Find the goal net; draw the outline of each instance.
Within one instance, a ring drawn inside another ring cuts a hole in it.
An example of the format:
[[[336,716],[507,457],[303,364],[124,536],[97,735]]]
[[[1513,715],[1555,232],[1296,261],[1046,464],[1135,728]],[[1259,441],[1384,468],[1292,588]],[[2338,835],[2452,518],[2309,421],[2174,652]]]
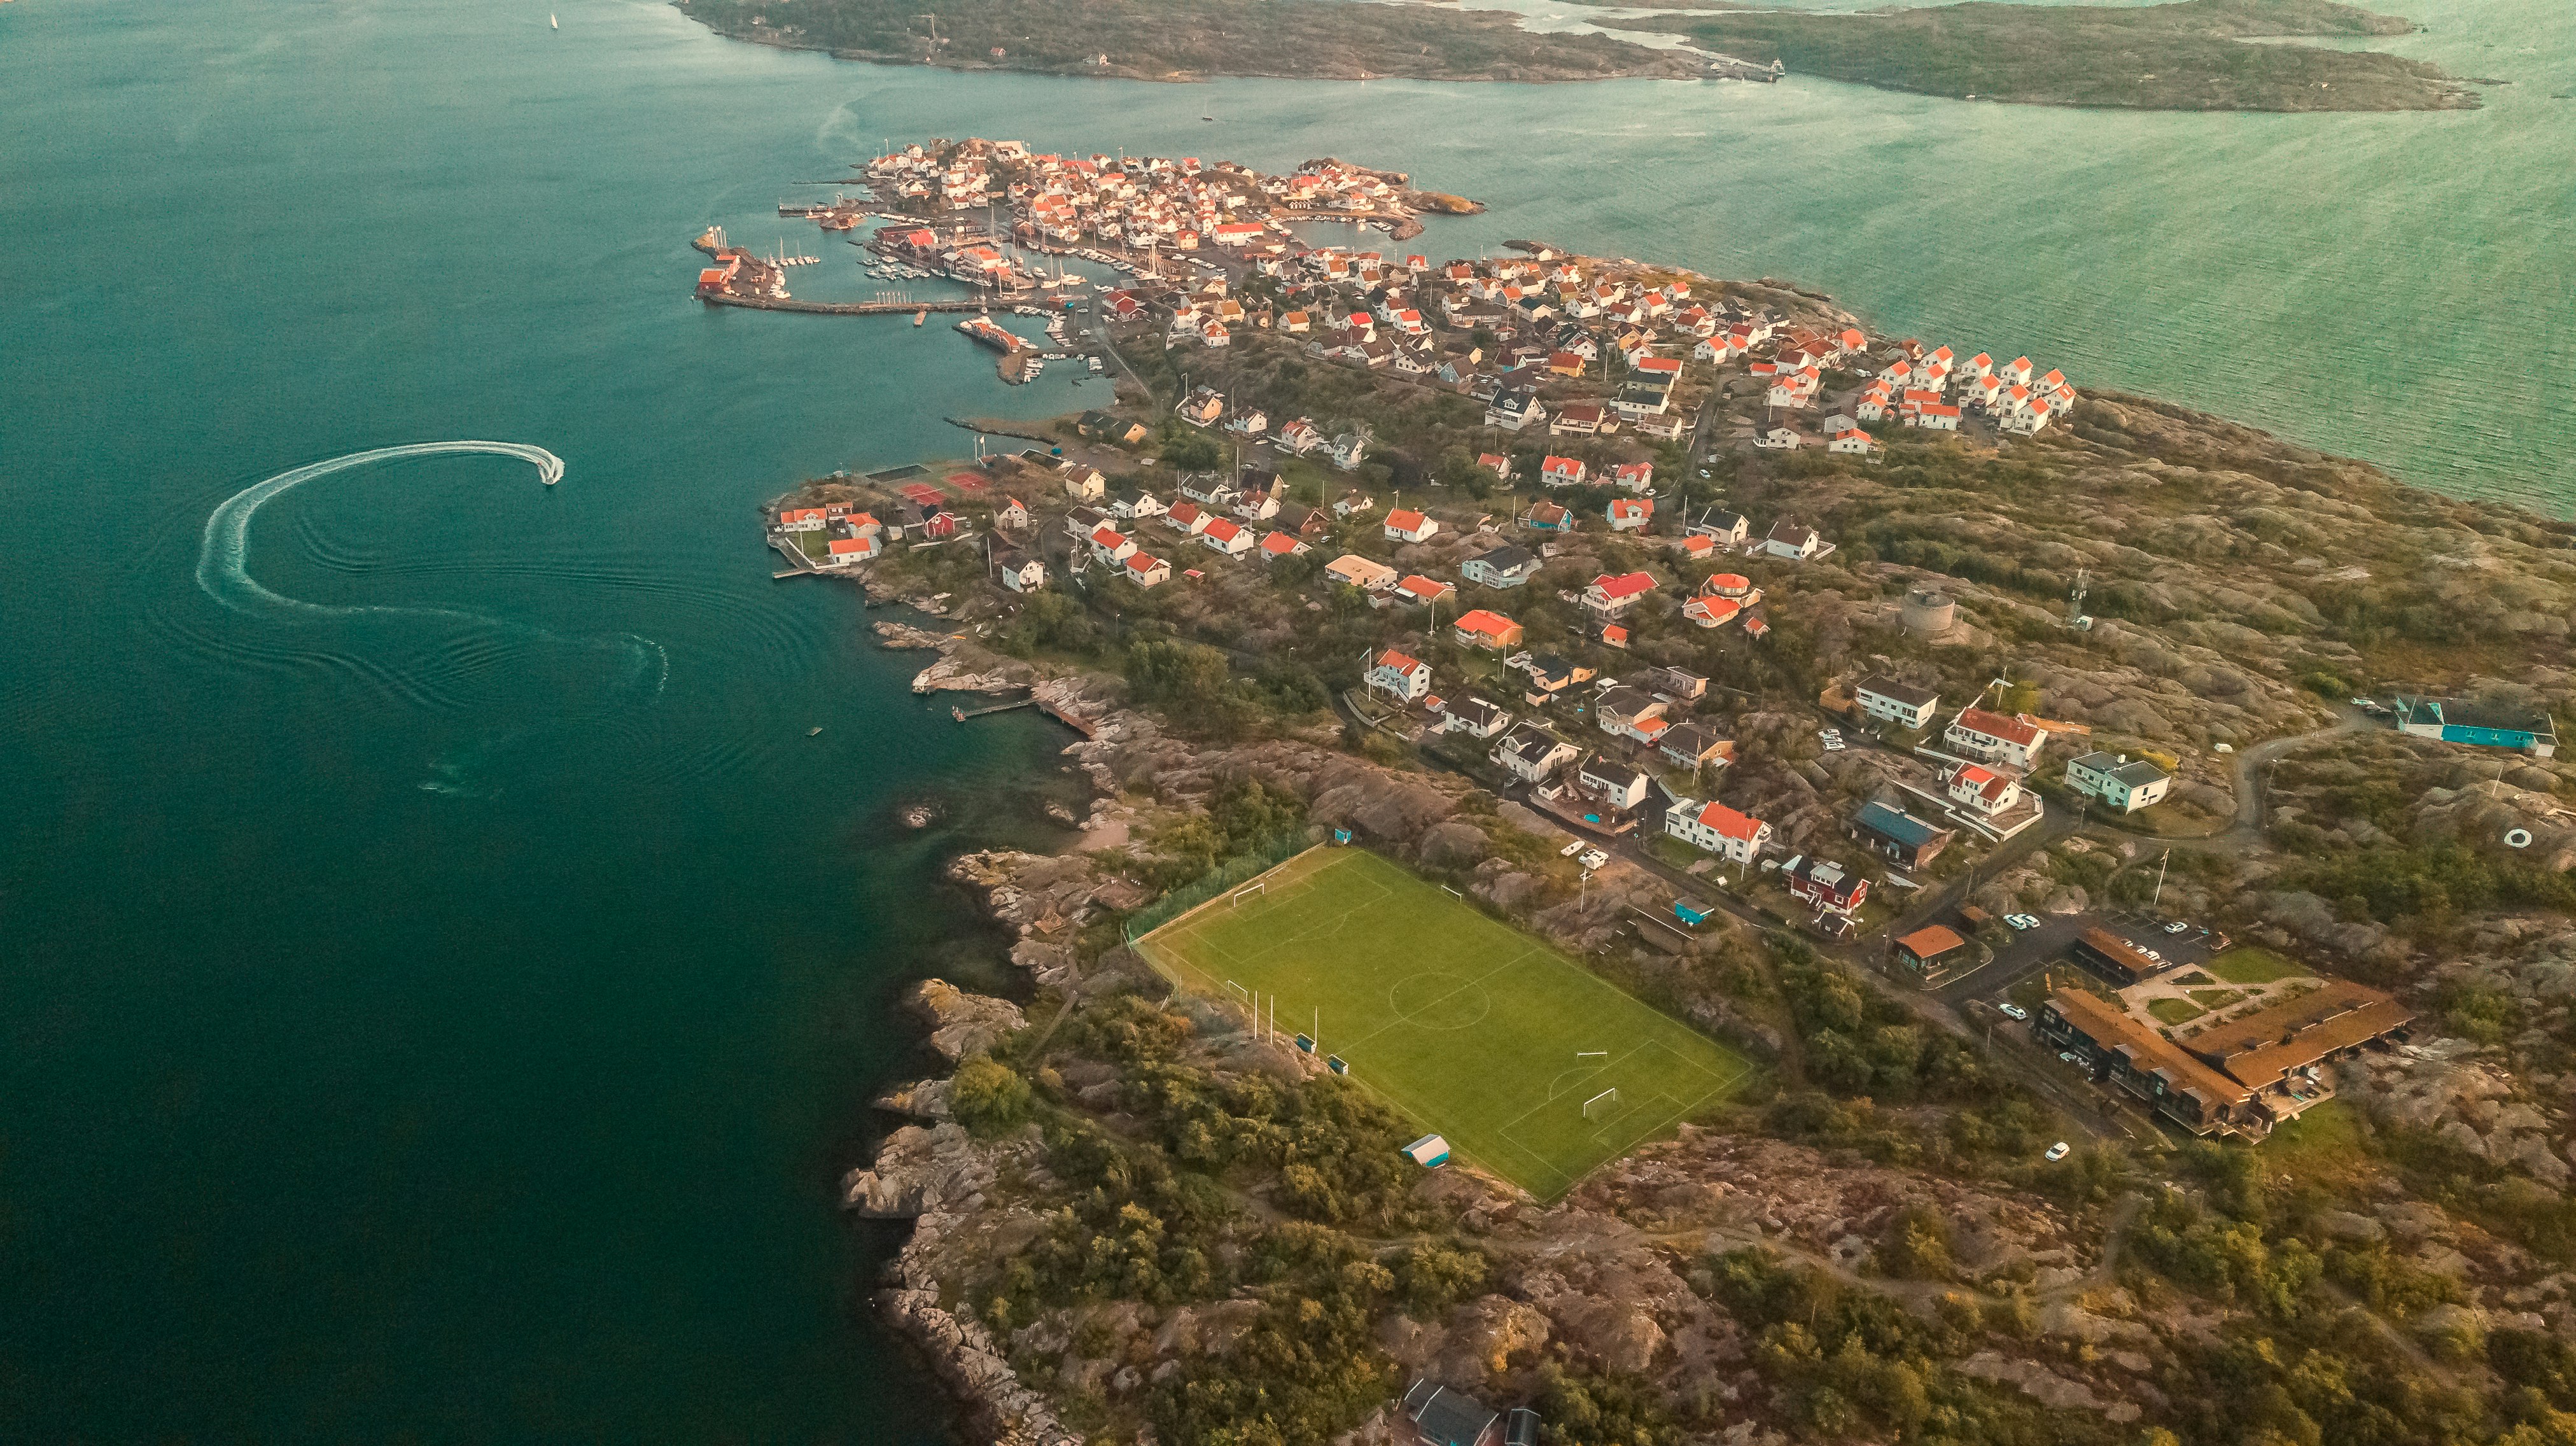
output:
[[[1246,897],[1263,893],[1266,889],[1266,880],[1257,881],[1234,892],[1231,896],[1231,904],[1239,905]]]
[[[1618,1102],[1620,1092],[1614,1087],[1604,1091],[1585,1101],[1582,1107],[1582,1114],[1586,1119],[1596,1117],[1610,1106]]]

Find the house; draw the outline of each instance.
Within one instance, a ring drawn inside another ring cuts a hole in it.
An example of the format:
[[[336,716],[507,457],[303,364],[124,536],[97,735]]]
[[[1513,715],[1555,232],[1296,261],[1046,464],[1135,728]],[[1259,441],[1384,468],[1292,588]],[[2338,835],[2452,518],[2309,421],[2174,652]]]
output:
[[[1629,642],[1629,629],[1621,624],[1601,619],[1595,623],[1589,634],[1605,646],[1625,650]]]
[[[1472,1398],[1419,1378],[1408,1389],[1401,1402],[1401,1415],[1410,1426],[1415,1446],[1503,1446],[1501,1417]]]
[[[1506,482],[1511,480],[1513,469],[1510,459],[1503,454],[1485,453],[1478,456],[1477,463],[1479,467],[1491,472],[1498,480]]]
[[[1723,766],[1731,762],[1734,744],[1703,724],[1686,722],[1671,727],[1657,740],[1656,747],[1661,756],[1677,766],[1694,769],[1712,764]]]
[[[1582,765],[1576,776],[1576,783],[1579,790],[1607,810],[1621,812],[1636,808],[1646,799],[1651,779],[1642,771],[1597,753]]]
[[[1106,411],[1086,411],[1078,420],[1077,430],[1087,438],[1131,445],[1143,441],[1149,435],[1148,429],[1139,422],[1116,417]]]
[[[1540,571],[1540,560],[1526,549],[1513,545],[1505,545],[1466,560],[1461,565],[1461,573],[1466,580],[1497,589],[1513,588],[1526,584]]]
[[[1027,528],[1030,524],[1030,514],[1027,508],[1015,498],[1006,498],[1004,506],[996,511],[994,520],[998,527],[1015,531]]]
[[[1122,562],[1136,551],[1135,544],[1123,534],[1104,525],[1091,532],[1088,541],[1093,552],[1101,561],[1113,563]]]
[[[1486,700],[1472,697],[1461,702],[1449,704],[1443,710],[1443,731],[1466,733],[1479,739],[1490,738],[1504,730],[1512,721],[1513,714]]]
[[[1542,484],[1551,487],[1575,486],[1584,485],[1588,480],[1588,468],[1581,459],[1548,454],[1543,461],[1540,474]]]
[[[1332,443],[1329,456],[1332,465],[1338,469],[1346,471],[1356,470],[1364,459],[1368,440],[1365,436],[1355,433],[1345,433],[1335,437]]]
[[[1419,543],[1425,541],[1439,530],[1439,522],[1420,511],[1396,507],[1388,512],[1384,525],[1384,534],[1388,539],[1408,543]]]
[[[1625,613],[1658,585],[1651,574],[1640,571],[1615,576],[1606,574],[1597,576],[1587,587],[1583,596],[1583,605],[1597,614],[1614,617]]]
[[[1349,489],[1331,505],[1334,517],[1341,518],[1364,514],[1375,509],[1373,498],[1355,489]]]
[[[1806,855],[1781,869],[1781,881],[1790,895],[1806,904],[1820,916],[1831,915],[1847,918],[1861,908],[1869,889],[1868,882],[1833,862]]]
[[[1706,562],[1714,559],[1718,551],[1718,546],[1714,539],[1703,536],[1685,536],[1674,540],[1669,545],[1687,562]]]
[[[1891,723],[1905,729],[1920,731],[1929,725],[1938,710],[1938,692],[1908,685],[1882,674],[1873,673],[1860,679],[1854,687],[1855,702],[1864,716]]]
[[[1457,618],[1453,626],[1458,641],[1463,644],[1497,651],[1521,645],[1524,635],[1522,626],[1506,616],[1483,609],[1469,611]]]
[[[875,559],[884,552],[882,540],[874,535],[852,538],[834,539],[827,542],[826,566],[847,566]]]
[[[1641,689],[1622,685],[1610,688],[1596,699],[1593,708],[1596,724],[1603,732],[1649,742],[1670,728],[1671,724],[1663,719],[1668,703]],[[1648,729],[1649,722],[1659,725]]]
[[[1003,587],[1015,593],[1028,593],[1044,585],[1046,578],[1046,567],[1039,559],[1012,552],[1002,552],[993,558],[994,573]]]
[[[1282,509],[1286,492],[1285,484],[1271,474],[1255,473],[1246,479],[1248,484],[1231,509],[1236,517],[1247,522],[1265,521],[1276,517]]]
[[[2170,789],[2172,776],[2153,762],[2094,750],[2067,762],[2064,779],[2070,790],[2099,800],[2110,809],[2126,814],[2162,801]]]
[[[1712,508],[1687,529],[1690,534],[1711,538],[1721,545],[1730,547],[1741,546],[1749,536],[1749,520],[1741,514]]]
[[[1095,531],[1107,525],[1110,520],[1106,515],[1092,508],[1077,506],[1068,510],[1065,522],[1066,535],[1078,541],[1087,541]]]
[[[2018,781],[2010,775],[1979,764],[1966,764],[1952,769],[1947,776],[1946,793],[1954,801],[1988,817],[2007,811],[2020,802],[2021,790]]]
[[[1877,802],[1866,803],[1854,816],[1847,831],[1849,837],[1883,856],[1900,869],[1917,870],[1925,867],[1956,838],[1956,830],[1940,828],[1897,807]]]
[[[1769,824],[1722,804],[1685,799],[1675,802],[1665,815],[1665,832],[1688,844],[1739,864],[1750,864],[1767,844],[1773,832]]]
[[[1612,480],[1614,485],[1629,492],[1642,493],[1650,489],[1654,471],[1652,463],[1636,462],[1617,465],[1613,471]]]
[[[1181,496],[1206,508],[1220,511],[1231,507],[1239,498],[1239,492],[1224,476],[1213,472],[1187,473],[1180,481],[1178,489]]]
[[[1228,520],[1219,518],[1209,520],[1200,536],[1201,543],[1211,550],[1227,556],[1240,556],[1251,551],[1255,544],[1255,539],[1250,529]]]
[[[1527,658],[1519,665],[1531,678],[1530,696],[1536,701],[1541,701],[1593,676],[1593,670],[1573,664],[1554,654],[1539,654]]]
[[[1380,591],[1393,587],[1400,576],[1394,568],[1356,554],[1346,554],[1327,564],[1325,571],[1333,580],[1367,591]]]
[[[1791,519],[1783,518],[1774,524],[1764,539],[1763,548],[1766,555],[1791,560],[1804,560],[1815,555],[1823,543],[1815,530]]]
[[[1786,427],[1774,427],[1757,434],[1754,444],[1757,448],[1767,450],[1795,450],[1802,446],[1805,439],[1798,433]]]
[[[1214,519],[1199,503],[1183,501],[1173,505],[1165,514],[1165,522],[1186,537],[1194,537],[1203,533]]]
[[[1533,530],[1560,533],[1573,531],[1575,524],[1573,514],[1567,509],[1553,502],[1539,501],[1522,518],[1523,525]]]
[[[1650,497],[1635,498],[1614,498],[1607,504],[1606,517],[1612,530],[1616,532],[1640,531],[1651,523],[1655,501]]]
[[[1168,514],[1168,508],[1148,491],[1136,489],[1109,499],[1109,509],[1112,516],[1122,520],[1137,521]]]
[[[1284,531],[1274,530],[1264,536],[1258,546],[1264,561],[1307,554],[1312,550],[1308,544]]]
[[[1300,418],[1291,421],[1278,431],[1275,442],[1295,455],[1302,455],[1323,448],[1327,443],[1322,433],[1310,420]]]
[[[1931,925],[1898,938],[1892,946],[1892,954],[1897,963],[1918,976],[1927,975],[1974,959],[1975,955],[1967,941],[1954,930],[1942,925]]]
[[[1876,450],[1879,444],[1868,433],[1855,426],[1829,432],[1827,447],[1828,453],[1862,455],[1867,455]]]
[[[1402,704],[1410,704],[1424,698],[1430,690],[1431,671],[1428,665],[1397,650],[1389,649],[1376,654],[1364,680],[1368,687],[1385,694]]]
[[[1152,587],[1168,581],[1171,575],[1170,563],[1146,554],[1131,551],[1120,563],[1126,578],[1139,587]]]
[[[1534,724],[1523,724],[1505,737],[1491,755],[1493,762],[1524,782],[1542,782],[1579,755],[1579,750]]]
[[[1958,431],[1963,410],[1958,404],[1928,403],[1917,408],[1910,420],[1910,424],[1924,430]]]
[[[1944,744],[1951,750],[1986,763],[2000,763],[2027,773],[2046,741],[2045,731],[2016,717],[2007,717],[1971,707],[1962,709],[1944,733]]]
[[[1676,667],[1659,666],[1650,668],[1628,680],[1630,684],[1675,701],[1695,701],[1705,696],[1709,682],[1707,678]]]
[[[778,515],[778,527],[780,531],[794,533],[820,531],[824,529],[829,519],[824,508],[802,508],[798,509],[782,509]]]
[[[1176,407],[1175,414],[1183,420],[1199,426],[1213,425],[1223,418],[1225,410],[1225,399],[1223,394],[1206,387],[1200,387]]]
[[[2414,736],[2483,747],[2513,749],[2541,758],[2553,758],[2556,744],[2554,724],[2546,710],[2522,708],[2492,702],[2399,695],[2392,715],[2399,731]]]
[[[1546,422],[1548,410],[1534,393],[1524,389],[1505,389],[1497,392],[1486,408],[1485,425],[1517,433],[1529,424]]]
[[[1548,424],[1550,435],[1572,435],[1591,436],[1603,430],[1605,409],[1597,403],[1571,403],[1560,406]]]
[[[1407,575],[1399,581],[1393,591],[1398,600],[1417,605],[1434,605],[1453,598],[1457,588],[1452,584],[1418,575]]]

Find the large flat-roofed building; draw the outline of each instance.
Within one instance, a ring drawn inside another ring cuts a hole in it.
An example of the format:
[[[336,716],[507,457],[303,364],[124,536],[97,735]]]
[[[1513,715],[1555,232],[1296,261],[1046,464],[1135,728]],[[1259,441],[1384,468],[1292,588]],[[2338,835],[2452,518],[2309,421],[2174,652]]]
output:
[[[2072,952],[2077,961],[2124,988],[2162,972],[2171,964],[2150,957],[2144,948],[2097,926],[2085,929],[2074,943]]]
[[[2490,702],[2410,696],[2399,696],[2393,713],[2397,728],[2411,735],[2479,746],[2523,751],[2545,759],[2554,756],[2557,741],[2553,722],[2546,710]]]
[[[2415,1011],[2380,991],[2349,981],[2335,980],[2324,987],[2208,1029],[2181,1042],[2188,1052],[2245,1086],[2258,1090],[2280,1083],[2308,1067],[2404,1030],[2416,1016]]]

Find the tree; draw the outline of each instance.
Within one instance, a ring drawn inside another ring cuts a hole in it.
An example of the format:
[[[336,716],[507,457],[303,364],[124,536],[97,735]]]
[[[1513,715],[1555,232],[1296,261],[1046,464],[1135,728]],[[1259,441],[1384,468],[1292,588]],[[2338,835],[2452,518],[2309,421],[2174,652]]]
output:
[[[1015,1128],[1028,1119],[1032,1105],[1032,1092],[1025,1078],[986,1055],[975,1055],[961,1063],[951,1080],[950,1107],[954,1117],[972,1133],[987,1137]]]

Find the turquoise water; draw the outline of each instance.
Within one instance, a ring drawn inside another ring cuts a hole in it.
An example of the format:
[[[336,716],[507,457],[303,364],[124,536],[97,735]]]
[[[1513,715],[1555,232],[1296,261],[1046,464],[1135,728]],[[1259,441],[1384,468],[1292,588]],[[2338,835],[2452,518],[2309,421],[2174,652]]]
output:
[[[2529,0],[2428,5],[2421,53],[2516,82],[2482,114],[2390,117],[2131,117],[1959,105],[1829,86],[1145,86],[875,69],[718,41],[661,4],[562,0],[560,33],[538,5],[24,0],[0,7],[0,219],[18,250],[0,305],[0,496],[11,522],[0,653],[0,1419],[29,1439],[670,1438],[926,1442],[942,1425],[931,1394],[872,1327],[863,1294],[892,1237],[838,1219],[831,1185],[868,1144],[870,1092],[921,1064],[889,1001],[926,971],[995,983],[997,950],[935,878],[945,853],[984,839],[1036,841],[1060,736],[1023,713],[959,728],[902,688],[911,663],[873,651],[849,588],[769,579],[753,509],[800,475],[962,451],[943,414],[1056,411],[1097,395],[1061,377],[1010,392],[978,351],[937,327],[705,311],[686,296],[702,226],[825,255],[794,282],[811,296],[869,290],[840,245],[776,221],[775,201],[898,135],[1001,133],[1048,146],[1180,150],[1279,165],[1337,152],[1494,202],[1425,244],[1468,252],[1519,235],[1821,285],[1888,327],[2040,356],[2079,379],[2201,402],[2441,486],[2565,506],[2569,283],[2570,20]],[[289,469],[376,447],[473,437],[543,446],[565,461],[558,488],[502,456],[413,457],[325,475],[267,501],[246,528],[245,577],[317,611],[230,606],[198,585],[200,537],[224,499]],[[891,814],[916,796],[944,801],[941,824],[909,834]]]

